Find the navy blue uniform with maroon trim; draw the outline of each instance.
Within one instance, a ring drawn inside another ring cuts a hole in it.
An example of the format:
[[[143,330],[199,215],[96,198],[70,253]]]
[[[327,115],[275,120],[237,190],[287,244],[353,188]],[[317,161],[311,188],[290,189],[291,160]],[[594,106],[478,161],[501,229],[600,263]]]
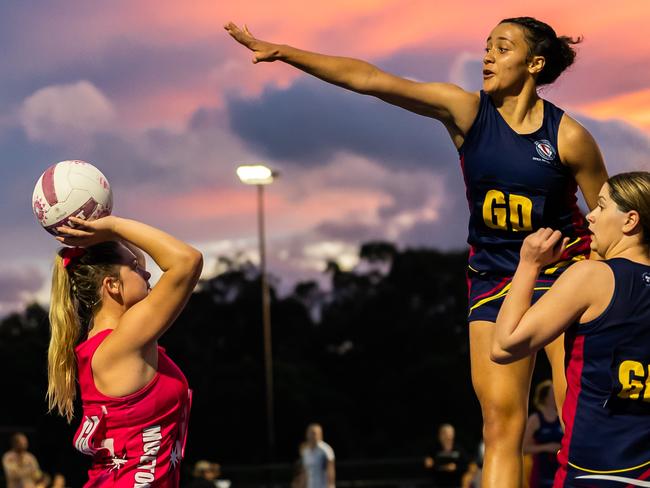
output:
[[[621,258],[604,261],[613,271],[615,287],[611,301],[606,310],[597,318],[587,323],[573,325],[566,334],[567,394],[563,409],[565,432],[559,456],[560,468],[556,476],[554,488],[567,488],[650,486],[650,267]]]
[[[558,465],[556,452],[540,452],[532,455],[532,468],[529,480],[529,488],[551,488],[553,484]],[[534,432],[533,437],[536,444],[560,443],[563,436],[563,431],[559,417],[552,421],[547,421],[541,411],[537,411],[532,414],[537,416],[540,423],[539,428]]]
[[[521,245],[525,237],[541,227],[548,227],[559,230],[570,239],[567,249],[560,261],[544,270],[536,287],[535,299],[547,290],[565,267],[585,257],[589,251],[589,236],[584,218],[577,205],[577,184],[571,172],[560,160],[557,149],[558,130],[564,112],[545,99],[542,127],[530,134],[517,134],[502,118],[490,97],[481,90],[479,112],[459,151],[465,181],[470,213],[468,242],[471,246],[469,262],[470,320],[487,320],[494,321],[518,263]]]

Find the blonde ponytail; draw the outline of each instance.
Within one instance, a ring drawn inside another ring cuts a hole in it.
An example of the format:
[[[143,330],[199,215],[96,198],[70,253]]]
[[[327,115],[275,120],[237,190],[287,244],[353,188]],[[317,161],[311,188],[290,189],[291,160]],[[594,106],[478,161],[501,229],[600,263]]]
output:
[[[48,353],[48,382],[47,399],[49,411],[55,411],[71,422],[74,412],[73,404],[76,397],[76,379],[77,369],[75,348],[82,334],[92,327],[93,318],[101,306],[101,284],[104,277],[108,276],[119,277],[120,251],[121,245],[114,241],[107,241],[84,249],[74,248],[62,248],[56,256],[53,271],[50,310],[49,314],[51,335]],[[67,254],[67,265],[65,268],[63,256]]]
[[[51,335],[48,353],[48,383],[47,398],[49,411],[56,410],[70,422],[73,417],[73,403],[76,396],[76,369],[75,346],[79,338],[81,328],[78,317],[76,304],[72,294],[72,283],[67,271],[63,266],[63,260],[61,256],[56,254],[52,282],[50,311],[49,315]]]

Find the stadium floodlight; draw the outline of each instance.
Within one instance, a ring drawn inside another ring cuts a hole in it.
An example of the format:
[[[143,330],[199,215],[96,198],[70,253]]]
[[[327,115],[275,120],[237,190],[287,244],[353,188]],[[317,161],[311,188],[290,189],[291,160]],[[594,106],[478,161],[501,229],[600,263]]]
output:
[[[261,164],[257,164],[255,165],[242,165],[237,168],[237,175],[243,183],[251,185],[267,185],[273,182],[275,176],[278,174],[266,166]]]

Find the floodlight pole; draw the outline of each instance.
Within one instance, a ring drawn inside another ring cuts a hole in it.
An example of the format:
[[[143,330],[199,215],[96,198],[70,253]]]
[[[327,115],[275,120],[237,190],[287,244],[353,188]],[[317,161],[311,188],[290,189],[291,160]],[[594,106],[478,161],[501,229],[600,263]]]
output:
[[[242,165],[237,168],[237,175],[243,183],[257,186],[258,226],[258,233],[260,264],[260,280],[262,296],[262,312],[263,332],[266,405],[268,462],[272,462],[274,458],[275,442],[274,415],[272,346],[271,327],[271,305],[269,285],[266,269],[265,217],[264,210],[264,186],[272,183],[277,173],[265,166],[260,164],[253,165]]]
[[[266,270],[265,218],[264,209],[264,184],[257,184],[258,204],[258,228],[259,244],[260,266],[260,274],[262,298],[262,307],[264,350],[264,357],[266,392],[267,441],[268,445],[268,459],[270,463],[274,457],[275,435],[274,423],[273,374],[272,349],[271,324],[271,305],[269,287]]]

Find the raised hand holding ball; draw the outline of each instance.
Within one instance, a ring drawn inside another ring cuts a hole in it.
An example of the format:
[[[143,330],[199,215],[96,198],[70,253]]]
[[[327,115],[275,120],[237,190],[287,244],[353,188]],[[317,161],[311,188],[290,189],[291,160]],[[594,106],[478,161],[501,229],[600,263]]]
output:
[[[32,200],[32,206],[34,214],[41,225],[51,234],[58,235],[57,227],[64,226],[74,226],[69,217],[77,217],[84,220],[94,220],[111,214],[113,203],[112,192],[107,179],[96,167],[89,163],[79,160],[67,160],[55,164],[46,169],[37,182],[34,189]]]

